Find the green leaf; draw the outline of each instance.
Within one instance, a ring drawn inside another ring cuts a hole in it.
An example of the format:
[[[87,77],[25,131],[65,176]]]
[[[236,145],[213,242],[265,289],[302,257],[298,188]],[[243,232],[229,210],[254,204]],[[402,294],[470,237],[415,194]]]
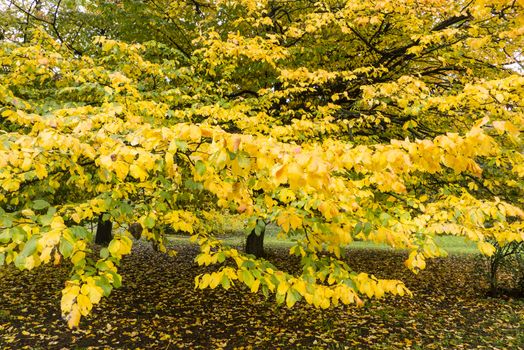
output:
[[[151,217],[147,217],[144,221],[144,224],[146,228],[153,228],[155,225],[155,219]]]
[[[48,213],[49,214],[38,216],[37,222],[38,221],[42,226],[48,226],[51,224],[54,214]]]
[[[11,231],[12,241],[19,244],[20,243],[24,242],[26,240],[27,234],[21,227],[17,226],[13,227],[12,226]]]
[[[49,207],[50,205],[47,201],[38,199],[38,200],[33,201],[32,208],[36,210],[41,210]]]
[[[240,168],[246,168],[250,167],[251,163],[251,161],[250,157],[248,153],[244,151],[240,151],[237,156],[238,162],[238,166],[239,164]]]
[[[247,225],[246,223],[245,230],[246,234],[250,234],[255,228],[257,224],[257,220],[256,217],[250,217],[248,220]]]
[[[105,247],[100,250],[100,256],[103,260],[104,259],[108,258],[109,254],[109,250]]]
[[[344,284],[353,289],[356,291],[357,291],[357,287],[355,283],[352,279],[345,279],[343,282]]]
[[[288,308],[291,308],[295,303],[301,299],[301,298],[300,294],[296,291],[294,289],[290,288],[291,289],[288,289],[286,296],[286,304]]]
[[[256,225],[255,228],[255,234],[258,236],[260,236],[265,230],[266,225],[264,221],[262,220],[258,220]]]
[[[119,208],[118,209],[121,214],[125,216],[128,216],[132,214],[133,212],[133,207],[129,204],[125,202],[121,203]]]
[[[110,283],[105,276],[99,276],[101,277],[97,279],[95,284],[100,287],[101,287],[103,291],[103,295],[107,297],[111,293],[112,289],[112,287]]]
[[[371,223],[367,222],[366,222],[363,227],[363,231],[365,234],[369,234],[371,232],[372,228],[372,227]]]
[[[253,269],[257,266],[256,265],[253,261],[249,260],[247,260],[242,263],[241,267],[247,269]]]
[[[18,255],[14,260],[14,264],[17,268],[22,269],[23,269],[24,265],[25,265],[26,257],[22,256],[23,255]]]
[[[60,239],[59,250],[62,255],[64,258],[68,258],[72,253],[73,249],[73,244],[62,236]]]
[[[27,257],[32,255],[36,250],[37,244],[40,237],[39,235],[34,235],[27,241],[19,255],[20,256]]]
[[[231,284],[229,279],[227,275],[225,274],[223,274],[221,282],[222,287],[226,290],[228,290],[229,289]]]
[[[269,297],[269,289],[266,285],[262,285],[262,291],[263,295],[267,298]]]
[[[203,185],[200,183],[196,182],[191,179],[187,179],[184,183],[185,188],[189,189],[190,190],[201,190],[203,189]],[[182,193],[179,197],[179,198],[183,196],[184,194]]]
[[[196,173],[200,176],[201,176],[205,173],[206,169],[206,166],[204,162],[200,160],[197,160],[196,165],[195,163],[195,167]]]
[[[242,278],[244,283],[245,283],[250,289],[255,280],[253,276],[249,270],[243,270],[242,273]]]
[[[5,261],[5,253],[1,252],[3,253],[0,253],[0,266],[3,266]]]
[[[107,261],[102,260],[98,260],[95,266],[99,271],[106,271],[108,270],[108,266],[106,262]]]
[[[10,215],[6,213],[2,210],[0,213],[0,226],[7,228],[11,227],[13,223],[11,215]]]
[[[188,146],[186,141],[176,139],[175,142],[175,146],[176,144],[177,149],[183,152],[185,152],[186,151]]]
[[[122,283],[122,277],[118,273],[112,272],[113,280],[113,284],[115,288],[117,288],[121,287]]]
[[[275,294],[275,299],[278,305],[282,304],[284,302],[286,295],[287,294]]]
[[[4,243],[2,244],[8,243],[11,239],[12,236],[11,235],[10,229],[4,229],[0,234],[0,243]]]
[[[392,217],[388,214],[384,212],[382,212],[379,217],[379,219],[381,223],[382,226],[387,226],[390,218]]]
[[[71,227],[70,228],[70,232],[71,231],[74,237],[84,239],[91,240],[92,236],[91,232],[84,227],[80,226],[73,226]]]
[[[230,159],[230,160],[234,160],[236,158],[237,154],[237,153],[229,151],[228,149],[227,152],[227,153]]]

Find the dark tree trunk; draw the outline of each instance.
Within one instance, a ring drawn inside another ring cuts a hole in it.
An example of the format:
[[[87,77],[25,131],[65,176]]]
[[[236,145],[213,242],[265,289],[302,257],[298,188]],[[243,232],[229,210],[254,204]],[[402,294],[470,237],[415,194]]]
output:
[[[107,246],[112,239],[112,222],[109,220],[103,220],[103,216],[101,213],[98,218],[98,222],[96,234],[95,239],[95,243]]]
[[[245,250],[246,253],[255,255],[255,256],[260,258],[265,256],[264,249],[264,239],[265,229],[263,229],[258,236],[255,231],[256,230],[252,230],[248,236],[246,241]]]

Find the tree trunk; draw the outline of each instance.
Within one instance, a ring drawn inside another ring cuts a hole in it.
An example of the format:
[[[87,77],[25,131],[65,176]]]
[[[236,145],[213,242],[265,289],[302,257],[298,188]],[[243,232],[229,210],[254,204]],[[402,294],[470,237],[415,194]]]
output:
[[[245,252],[248,254],[252,254],[259,258],[265,256],[264,249],[264,239],[265,229],[263,229],[258,236],[255,231],[256,230],[252,230],[248,236],[246,242],[245,248]]]
[[[95,239],[95,243],[107,246],[112,239],[112,222],[109,220],[103,220],[103,216],[101,213],[98,218],[98,222],[96,234]]]

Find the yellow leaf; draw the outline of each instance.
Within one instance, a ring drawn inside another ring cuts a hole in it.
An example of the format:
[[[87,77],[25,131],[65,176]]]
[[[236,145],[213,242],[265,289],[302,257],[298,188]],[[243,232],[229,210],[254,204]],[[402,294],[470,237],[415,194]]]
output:
[[[304,176],[304,171],[301,166],[295,163],[293,163],[288,165],[287,170],[287,175],[289,184],[291,189],[297,189],[304,186],[307,182]]]
[[[117,161],[113,163],[113,169],[115,172],[118,178],[123,181],[127,176],[128,172],[129,174],[129,169],[128,164],[122,161]]]
[[[345,289],[346,290],[341,290],[340,295],[340,300],[346,305],[354,302],[355,301],[355,297],[356,295],[354,290],[349,288],[350,287],[341,287]]]
[[[77,303],[80,313],[84,316],[85,316],[89,313],[92,308],[92,304],[88,296],[87,296],[83,294],[79,294],[77,297]]]
[[[74,213],[71,215],[71,219],[76,223],[80,223],[81,219],[82,220],[79,214],[80,213]]]
[[[302,218],[296,215],[292,214],[291,214],[289,218],[290,218],[290,224],[293,229],[297,229],[297,228],[301,227],[302,223]]]
[[[10,179],[6,179],[1,185],[2,188],[3,186],[3,189],[9,192],[13,192],[18,190],[20,187],[20,182],[16,180]]]
[[[380,298],[384,296],[384,289],[378,284],[380,283],[374,283],[372,284],[373,292],[376,298]]]
[[[291,289],[290,288],[287,292],[286,299],[286,304],[288,308],[290,308],[296,303],[297,299],[296,300],[295,296],[294,292],[293,294]]]
[[[132,164],[129,169],[129,171],[132,177],[141,181],[145,181],[147,179],[148,175],[148,173],[143,169],[137,165],[136,164]]]
[[[288,291],[289,287],[288,283],[286,281],[282,281],[278,284],[277,293],[277,294],[281,294],[283,295]]]
[[[478,242],[478,247],[482,254],[487,255],[485,256],[490,256],[494,254],[496,250],[494,246],[488,242],[483,241],[479,241],[481,242]]]
[[[75,327],[78,327],[80,321],[80,317],[81,317],[79,308],[77,304],[74,304],[70,313],[68,314],[67,319],[68,323],[68,327],[71,329]]]
[[[125,236],[123,236],[120,238],[121,242],[121,249],[120,253],[123,255],[129,254],[131,251],[132,245],[132,241],[129,237]]]
[[[270,209],[274,206],[277,202],[270,197],[271,196],[265,195],[264,198],[264,202],[267,208]]]
[[[208,254],[205,254],[203,253],[201,254],[195,258],[195,262],[196,261],[198,265],[207,265],[205,266],[212,264],[214,261],[213,257]]]
[[[71,261],[74,265],[76,265],[81,261],[85,259],[85,253],[82,251],[78,251],[72,256]]]
[[[31,167],[32,163],[32,159],[28,157],[25,157],[23,160],[22,165],[20,167],[22,171],[28,171]]]
[[[277,223],[286,233],[289,232],[290,228],[295,229],[300,228],[302,225],[302,219],[300,216],[296,215],[294,211],[290,210],[282,213],[278,216]]]
[[[296,199],[296,197],[293,191],[290,190],[285,188],[286,189],[282,189],[279,194],[279,200],[284,203],[288,203]],[[270,197],[267,198],[271,199]]]
[[[62,217],[58,216],[55,216],[52,220],[51,225],[50,225],[52,230],[59,230],[67,228]]]
[[[81,289],[81,293],[89,297],[89,301],[90,300],[92,304],[94,304],[98,303],[103,295],[103,291],[102,288],[94,284],[94,281],[91,280],[91,283],[87,283],[83,285]]]
[[[46,246],[42,251],[39,259],[45,263],[49,263],[51,259],[51,253],[53,249],[53,247],[51,246]]]
[[[255,280],[251,286],[251,292],[256,293],[257,293],[260,285],[260,281],[258,280],[259,279]]]
[[[212,273],[211,276],[209,284],[209,287],[212,289],[216,288],[221,282],[222,278],[222,273]]]
[[[120,256],[121,245],[120,240],[116,239],[113,239],[110,243],[108,247],[108,249],[111,255],[114,256]]]
[[[71,311],[73,305],[76,298],[80,291],[80,287],[78,285],[75,285],[67,287],[62,291],[61,308],[63,314],[67,313]]]
[[[201,279],[200,282],[199,287],[200,289],[204,289],[208,287],[211,281],[211,277],[210,274],[204,274]]]
[[[129,254],[131,250],[132,242],[128,237],[124,236],[121,236],[123,237],[113,239],[110,243],[108,247],[108,249],[111,255],[115,257],[119,258],[123,255]]]
[[[277,220],[277,224],[282,228],[285,233],[289,232],[290,226],[289,219],[287,215],[280,215]]]
[[[493,121],[493,126],[497,131],[499,134],[503,134],[505,130],[505,126],[506,122],[504,121]]]
[[[196,141],[200,141],[200,139],[202,135],[201,128],[196,125],[192,124],[189,128],[189,136],[192,140]]]
[[[54,254],[54,259],[53,263],[55,266],[59,264],[61,259],[61,256],[56,250]]]
[[[331,220],[334,217],[339,214],[338,208],[336,206],[332,201],[324,201],[319,205],[318,209],[324,216],[327,220]]]
[[[47,246],[54,246],[58,244],[61,236],[61,232],[60,229],[56,229],[46,232],[43,236],[41,242]]]
[[[293,285],[293,288],[302,295],[304,296],[306,293],[306,286],[304,281],[302,280],[298,280],[300,281]]]

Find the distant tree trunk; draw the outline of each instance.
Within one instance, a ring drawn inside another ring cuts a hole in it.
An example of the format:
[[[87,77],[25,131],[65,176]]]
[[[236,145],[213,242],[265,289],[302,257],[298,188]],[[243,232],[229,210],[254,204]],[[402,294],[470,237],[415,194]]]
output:
[[[136,222],[132,224],[131,224],[128,230],[133,236],[136,240],[139,240],[143,231],[143,229],[140,223]]]
[[[264,249],[264,241],[265,227],[260,233],[258,236],[255,231],[256,230],[252,230],[248,236],[246,241],[245,250],[246,253],[255,255],[255,256],[260,258],[265,256]]]
[[[98,222],[96,234],[95,239],[95,243],[98,244],[104,245],[108,245],[109,243],[112,239],[112,222],[109,220],[103,220],[103,214],[100,214],[98,218]]]
[[[490,257],[489,281],[490,285],[490,289],[488,293],[488,295],[493,296],[497,296],[499,291],[498,288],[498,275],[499,259],[495,256],[494,258]]]

